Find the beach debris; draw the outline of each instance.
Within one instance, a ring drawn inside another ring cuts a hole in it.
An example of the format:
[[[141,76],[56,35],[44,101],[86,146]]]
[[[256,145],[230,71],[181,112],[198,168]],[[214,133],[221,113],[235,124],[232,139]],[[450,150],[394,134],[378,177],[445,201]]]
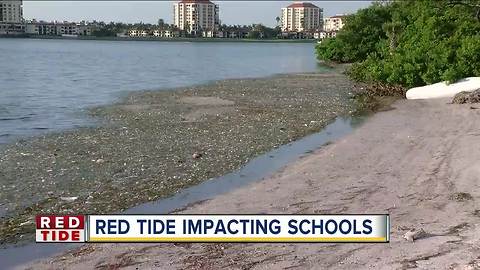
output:
[[[466,201],[473,200],[473,196],[471,194],[463,192],[457,192],[459,193],[455,193],[450,196],[450,199],[458,202],[462,202]]]
[[[419,229],[412,229],[405,233],[403,237],[405,239],[408,241],[413,242],[416,240],[423,238],[427,236],[427,233],[421,228]]]
[[[480,88],[472,92],[461,92],[455,95],[452,101],[453,104],[458,104],[475,103],[479,103],[480,101]]]
[[[75,201],[79,198],[77,197],[60,197],[60,198],[62,201],[71,202]]]
[[[29,220],[30,221],[26,221],[19,224],[20,227],[30,224],[33,224],[33,222]]]
[[[203,155],[200,153],[196,152],[192,154],[192,158],[194,159],[198,159],[202,157]]]
[[[464,104],[468,102],[470,92],[461,92],[457,94],[453,97],[452,104]]]
[[[98,164],[100,164],[104,163],[104,159],[97,159],[95,162]]]
[[[318,130],[336,117],[336,113],[345,113],[355,106],[346,96],[346,92],[351,90],[351,85],[343,76],[319,77],[315,80],[298,80],[297,76],[289,75],[293,77],[249,80],[240,83],[235,80],[191,90],[233,101],[237,104],[220,118],[208,117],[205,121],[184,123],[178,120],[180,115],[191,111],[194,106],[187,104],[169,102],[177,97],[194,96],[192,92],[157,91],[139,94],[129,104],[145,108],[141,114],[124,110],[117,110],[115,105],[93,109],[92,114],[113,123],[97,128],[77,129],[64,133],[52,134],[43,138],[7,146],[0,156],[0,178],[7,178],[0,185],[2,193],[16,192],[15,197],[26,206],[34,205],[36,212],[74,213],[114,213],[137,204],[173,195],[182,188],[234,171],[254,157]],[[0,212],[9,214],[0,224],[18,224],[34,216],[32,211],[24,211],[19,207],[11,206],[4,195]],[[13,243],[19,236],[15,228],[0,230],[0,240]],[[293,83],[308,85],[301,93],[292,90]],[[302,125],[313,120],[318,121],[313,130]],[[24,226],[26,232],[33,238],[33,226]],[[54,149],[58,152],[57,165],[52,165]],[[22,157],[21,152],[32,157]],[[43,198],[38,204],[35,198]],[[125,136],[127,127],[130,134]],[[59,198],[77,196],[78,198]],[[239,96],[243,90],[245,95]],[[53,172],[45,171],[53,168]]]
[[[469,264],[464,266],[463,268],[459,268],[459,269],[468,270],[475,270],[480,269],[480,261],[475,262],[475,261],[470,263]]]

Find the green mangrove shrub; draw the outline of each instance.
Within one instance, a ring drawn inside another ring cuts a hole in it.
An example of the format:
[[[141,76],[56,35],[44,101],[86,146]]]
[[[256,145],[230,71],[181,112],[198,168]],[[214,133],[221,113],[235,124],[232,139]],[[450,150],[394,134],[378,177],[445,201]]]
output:
[[[354,63],[347,73],[356,81],[406,87],[420,86],[446,80],[452,82],[464,77],[480,76],[480,0],[462,1],[432,0],[416,1],[410,0],[375,3],[371,6],[347,17],[344,28],[338,33],[336,37],[325,40],[316,47],[317,56],[320,60],[344,63]]]

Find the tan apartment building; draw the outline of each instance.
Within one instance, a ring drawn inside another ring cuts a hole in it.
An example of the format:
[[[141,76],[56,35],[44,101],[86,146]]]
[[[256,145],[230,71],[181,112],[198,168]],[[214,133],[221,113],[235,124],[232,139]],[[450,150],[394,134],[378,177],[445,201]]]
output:
[[[92,31],[82,27],[83,32],[81,34],[79,30],[80,25],[70,22],[52,22],[36,21],[26,22],[26,28],[25,32],[28,34],[41,35],[59,35],[57,36],[65,35],[69,36],[70,35],[81,35],[86,34]]]
[[[25,31],[25,26],[23,23],[23,9],[22,4],[23,4],[21,0],[12,0],[4,1],[0,0],[0,35],[10,35],[23,34]]]
[[[81,24],[77,24],[77,34],[81,36],[91,36],[94,31],[96,26],[95,25],[91,25],[84,22],[79,23]]]
[[[26,31],[24,31],[28,34],[41,35],[58,35],[56,23],[52,22],[46,22],[42,21],[36,22],[38,21],[34,21],[32,22],[27,22],[26,27]]]
[[[63,23],[57,24],[57,33],[60,35],[78,35],[78,28],[76,23],[64,22]]]
[[[22,4],[23,6],[22,0],[16,0],[2,1],[0,0],[0,23],[22,23],[23,21],[23,9]]]
[[[322,28],[323,16],[323,9],[318,7],[312,3],[302,2],[296,2],[282,9],[281,26],[283,32],[300,32],[317,30]]]
[[[180,29],[192,33],[196,33],[200,31],[207,30],[216,30],[220,24],[219,17],[219,7],[215,4],[208,0],[184,0],[174,4],[174,25]]]
[[[324,31],[329,32],[334,31],[338,31],[343,28],[345,15],[338,15],[334,16],[328,17],[324,19]]]

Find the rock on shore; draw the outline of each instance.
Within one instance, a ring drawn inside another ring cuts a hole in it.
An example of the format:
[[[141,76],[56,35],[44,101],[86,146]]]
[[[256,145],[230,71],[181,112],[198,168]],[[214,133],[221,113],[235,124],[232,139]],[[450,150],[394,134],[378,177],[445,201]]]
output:
[[[461,92],[455,95],[452,101],[452,103],[456,104],[475,103],[479,103],[480,101],[480,89],[478,89],[472,92]]]

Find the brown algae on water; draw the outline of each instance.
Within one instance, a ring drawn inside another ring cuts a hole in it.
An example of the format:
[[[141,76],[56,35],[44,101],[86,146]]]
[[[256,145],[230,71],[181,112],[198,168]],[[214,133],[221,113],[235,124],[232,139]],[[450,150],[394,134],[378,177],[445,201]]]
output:
[[[100,127],[79,129],[68,132],[49,135],[26,141],[20,141],[5,148],[0,157],[0,238],[4,244],[31,237],[34,230],[34,214],[77,214],[118,212],[142,203],[170,196],[182,189],[237,169],[250,159],[273,148],[318,131],[337,116],[348,114],[354,110],[349,94],[353,88],[352,83],[343,75],[335,73],[325,74],[311,74],[284,75],[261,79],[242,79],[221,81],[206,85],[179,89],[175,91],[158,91],[135,93],[120,103],[91,110],[92,116],[105,120],[106,124]]]

